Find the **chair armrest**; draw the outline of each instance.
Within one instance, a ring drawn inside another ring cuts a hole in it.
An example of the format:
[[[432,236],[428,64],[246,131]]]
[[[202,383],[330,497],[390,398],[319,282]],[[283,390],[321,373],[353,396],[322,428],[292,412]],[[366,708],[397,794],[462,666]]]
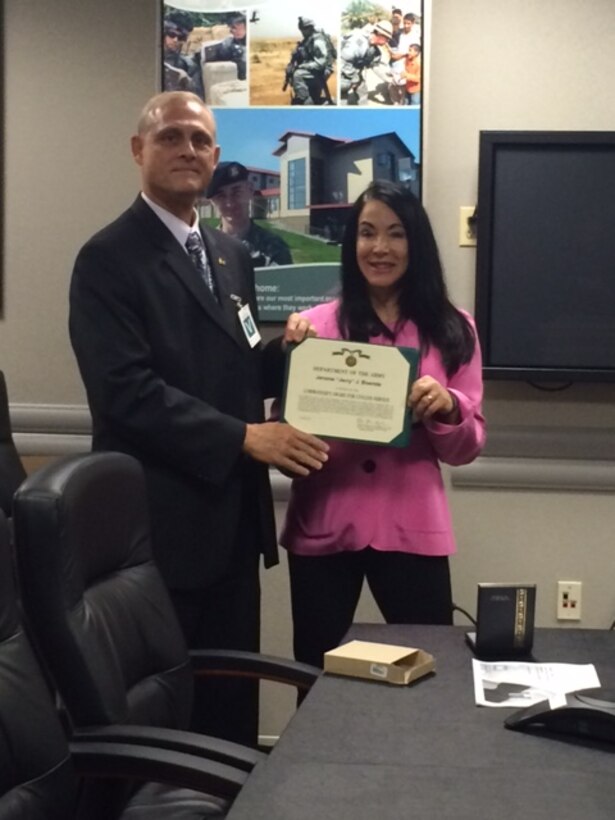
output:
[[[70,749],[77,774],[87,778],[104,778],[136,780],[142,782],[158,782],[181,788],[187,788],[229,799],[234,798],[245,784],[248,775],[224,764],[186,754],[162,749],[118,743],[82,741],[78,739],[70,741]]]
[[[308,691],[323,671],[313,666],[282,658],[238,650],[191,650],[190,655],[195,675],[200,676],[235,676],[269,680],[294,686],[298,689]]]
[[[192,755],[231,766],[245,772],[250,772],[256,764],[266,758],[265,754],[249,747],[203,734],[160,727],[119,725],[87,727],[76,730],[72,738],[78,742],[119,743],[134,746],[144,746]]]

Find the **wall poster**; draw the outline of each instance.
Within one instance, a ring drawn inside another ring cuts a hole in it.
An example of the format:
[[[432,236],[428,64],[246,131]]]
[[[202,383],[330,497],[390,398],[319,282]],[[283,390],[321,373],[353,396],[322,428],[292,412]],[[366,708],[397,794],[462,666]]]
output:
[[[163,0],[161,10],[162,88],[193,90],[214,109],[222,158],[214,179],[199,204],[200,217],[207,223],[239,237],[248,247],[254,261],[261,322],[284,322],[288,314],[331,299],[337,290],[341,240],[348,208],[373,178],[404,182],[419,196],[421,177],[421,111],[423,0],[404,0],[400,8],[366,0],[334,0],[318,4],[297,0],[267,0],[245,3],[235,0]]]

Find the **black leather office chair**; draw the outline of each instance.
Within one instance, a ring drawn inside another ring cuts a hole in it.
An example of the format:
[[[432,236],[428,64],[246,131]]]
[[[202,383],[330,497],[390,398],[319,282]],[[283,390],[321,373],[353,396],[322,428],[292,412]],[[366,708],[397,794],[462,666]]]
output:
[[[22,818],[69,818],[76,805],[77,781],[67,743],[48,691],[20,623],[10,561],[8,527],[5,517],[0,512],[0,818],[15,820]]]
[[[11,515],[13,495],[26,476],[25,471],[18,454],[13,438],[9,412],[8,396],[4,374],[0,370],[0,508],[7,516]]]
[[[192,791],[208,787],[214,790],[236,793],[245,779],[245,774],[193,756],[153,748],[114,743],[108,741],[76,740],[69,745],[45,680],[20,621],[9,549],[8,526],[4,514],[0,511],[0,820],[91,820],[95,816],[110,819],[130,820],[145,817],[149,819],[222,817],[227,802]],[[153,787],[154,803],[143,809],[147,796],[142,789],[115,814],[104,808],[104,787],[96,792],[96,808],[89,802],[93,795],[82,788],[86,781],[103,776],[113,783],[120,781],[130,784],[158,779],[178,788]]]
[[[250,771],[263,754],[236,744],[183,731],[189,725],[194,674],[247,674],[308,688],[320,672],[308,666],[246,653],[205,651],[188,653],[170,598],[151,555],[144,475],[136,459],[117,453],[93,453],[55,461],[28,477],[13,500],[17,564],[24,607],[33,635],[75,727],[107,727],[102,734],[115,741],[159,743],[176,750],[190,749],[197,740],[203,756]]]

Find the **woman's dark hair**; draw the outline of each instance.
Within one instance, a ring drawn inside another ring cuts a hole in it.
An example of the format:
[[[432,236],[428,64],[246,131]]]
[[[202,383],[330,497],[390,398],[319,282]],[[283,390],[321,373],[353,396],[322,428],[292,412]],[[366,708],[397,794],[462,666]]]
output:
[[[380,180],[372,182],[354,203],[344,232],[341,257],[341,297],[338,315],[338,325],[343,338],[366,342],[371,337],[382,334],[394,341],[397,332],[389,328],[379,319],[370,300],[366,281],[357,263],[357,240],[360,215],[366,203],[374,200],[382,202],[396,214],[405,230],[408,244],[408,267],[399,284],[399,299],[400,323],[408,319],[417,325],[423,351],[433,345],[441,354],[448,376],[472,358],[475,345],[474,333],[465,317],[449,300],[435,238],[427,215],[420,201],[403,185]]]

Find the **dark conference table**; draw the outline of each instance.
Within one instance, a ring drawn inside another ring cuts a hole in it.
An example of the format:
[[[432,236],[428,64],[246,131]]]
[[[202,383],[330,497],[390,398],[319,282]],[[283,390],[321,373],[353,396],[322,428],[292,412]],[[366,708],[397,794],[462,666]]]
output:
[[[390,626],[373,624],[353,626],[350,638],[419,647],[435,655],[437,673],[406,687],[325,675],[316,683],[267,759],[254,770],[228,815],[228,820],[401,820],[414,816],[426,820],[559,820],[613,820],[615,816],[615,745],[559,736],[543,737],[504,729],[503,722],[511,709],[475,707],[470,652],[463,640],[467,628],[435,626]],[[540,628],[535,635],[534,658],[543,662],[594,663],[603,686],[615,686],[615,631]]]

